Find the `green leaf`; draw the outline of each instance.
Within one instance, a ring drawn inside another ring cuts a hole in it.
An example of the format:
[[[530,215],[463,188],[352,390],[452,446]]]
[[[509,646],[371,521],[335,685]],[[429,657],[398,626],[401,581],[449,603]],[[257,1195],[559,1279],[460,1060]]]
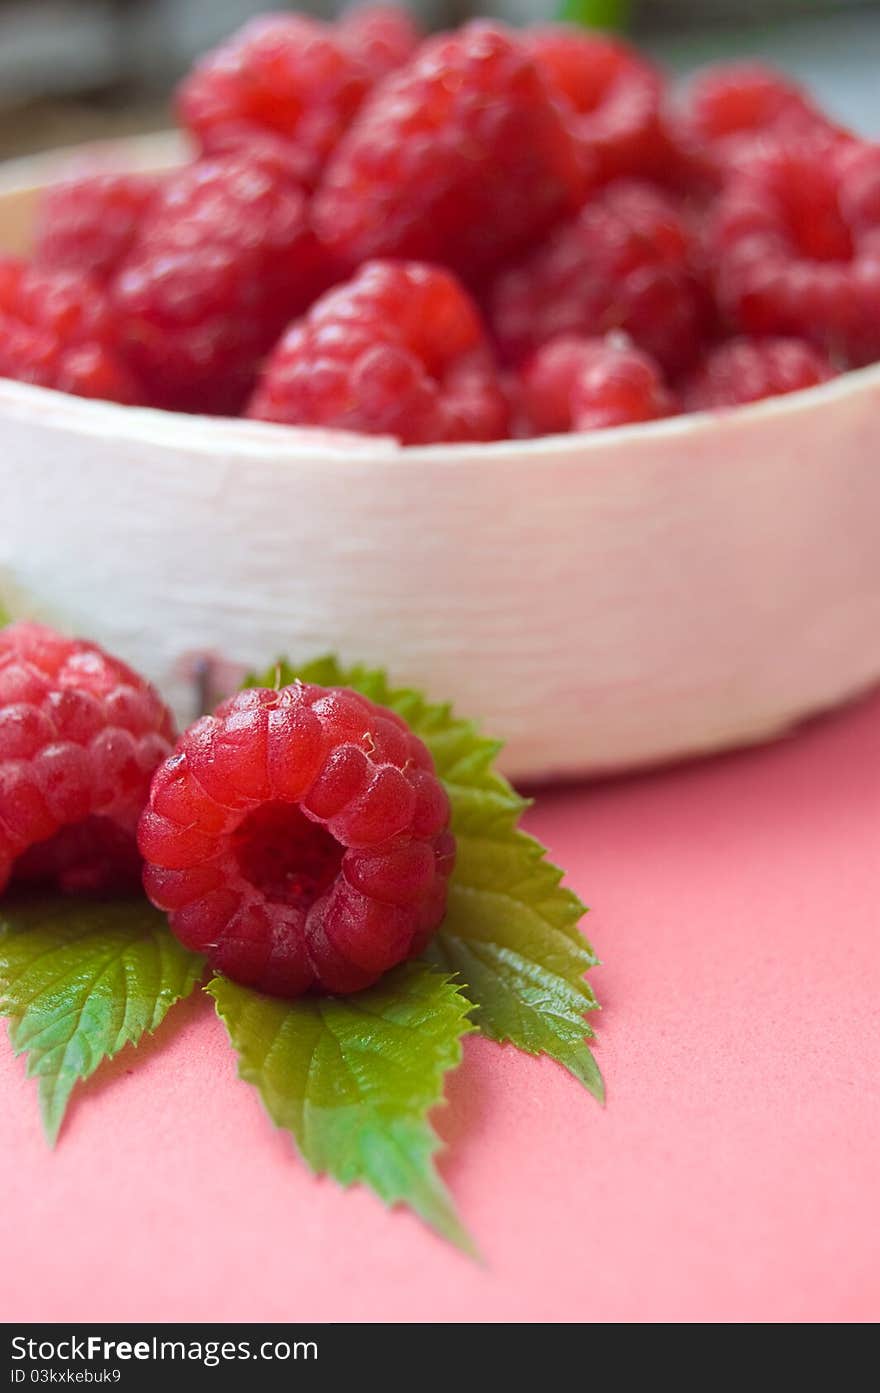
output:
[[[4,628],[11,623],[11,617],[0,599],[0,629]]]
[[[348,997],[304,997],[290,1003],[264,996],[219,977],[208,985],[239,1057],[239,1076],[256,1086],[273,1122],[292,1133],[305,1160],[316,1173],[330,1173],[341,1185],[366,1182],[389,1205],[404,1201],[442,1236],[472,1253],[473,1247],[434,1168],[433,1157],[440,1143],[426,1115],[442,1098],[443,1074],[461,1061],[461,1036],[466,1033],[469,1005],[449,979],[422,963],[408,963],[387,974],[376,986]]]
[[[629,0],[561,0],[557,10],[557,18],[561,21],[582,25],[587,28],[617,30],[626,28],[630,21],[632,6]]]
[[[598,960],[577,925],[587,910],[575,894],[561,885],[562,872],[547,860],[543,846],[517,826],[527,804],[493,767],[501,744],[480,735],[473,723],[456,717],[448,705],[430,703],[414,690],[391,688],[382,672],[358,666],[347,669],[328,656],[295,669],[283,661],[251,685],[285,685],[297,679],[328,686],[347,686],[398,712],[429,747],[452,802],[452,824],[458,850],[446,917],[429,950],[430,961],[458,975],[473,1006],[472,1021],[484,1035],[534,1054],[546,1053],[561,1063],[601,1101],[605,1096],[601,1075],[585,1040],[594,1036],[583,1015],[598,1006],[584,975]]]
[[[0,912],[0,1013],[11,1018],[10,1035],[15,1052],[28,1054],[27,1075],[38,1078],[43,1124],[50,1143],[56,1140],[74,1084],[92,1075],[104,1059],[114,1056],[127,1043],[137,1044],[145,1032],[154,1031],[174,1002],[190,993],[202,975],[203,961],[172,938],[164,916],[143,901],[103,903],[57,898],[6,904]]]

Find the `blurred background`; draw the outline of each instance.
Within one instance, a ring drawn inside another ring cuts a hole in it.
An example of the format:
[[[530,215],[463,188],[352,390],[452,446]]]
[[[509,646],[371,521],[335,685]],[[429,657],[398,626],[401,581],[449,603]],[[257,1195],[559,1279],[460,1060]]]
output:
[[[257,12],[290,8],[332,17],[344,4],[321,3],[290,5],[252,0],[0,0],[0,158],[109,134],[156,129],[166,125],[168,92],[193,57]],[[685,71],[702,62],[742,55],[758,55],[783,66],[808,83],[837,117],[867,133],[880,133],[880,0],[628,0],[563,0],[563,7],[593,23],[619,25],[674,70]],[[518,21],[548,20],[560,12],[557,0],[489,0],[471,5],[464,0],[420,0],[410,6],[431,28],[449,27],[478,12]]]

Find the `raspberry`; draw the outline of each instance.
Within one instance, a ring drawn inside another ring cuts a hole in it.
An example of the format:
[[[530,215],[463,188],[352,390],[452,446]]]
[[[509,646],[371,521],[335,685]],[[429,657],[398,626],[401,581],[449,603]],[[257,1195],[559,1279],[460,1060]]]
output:
[[[677,407],[656,362],[621,338],[596,339],[562,336],[545,345],[527,365],[522,374],[522,392],[525,411],[537,434],[573,430],[587,431],[657,419],[676,413]]]
[[[439,262],[473,278],[502,258],[524,250],[561,216],[577,207],[583,193],[583,173],[577,147],[541,73],[515,38],[499,26],[479,22],[426,42],[410,63],[377,86],[328,163],[314,203],[316,227],[332,249],[352,267],[371,257],[392,256]]]
[[[660,113],[663,80],[657,70],[621,41],[565,25],[549,25],[527,30],[523,36],[525,46],[544,71],[557,93],[573,109],[575,130],[602,182],[626,175],[649,175],[658,170],[666,152]]]
[[[476,308],[454,278],[442,269],[413,263],[368,262],[352,281],[328,292],[284,337],[271,358],[248,409],[250,417],[284,423],[323,426],[374,434],[392,434],[407,445],[460,440],[491,440],[506,435],[507,407],[492,356]]]
[[[682,387],[685,409],[692,411],[735,406],[813,386],[828,380],[835,375],[833,367],[825,356],[809,344],[793,339],[768,339],[752,340],[741,338],[720,345],[711,350],[704,361],[688,377]]]
[[[744,173],[730,183],[718,203],[710,238],[716,259],[719,301],[734,325],[748,335],[802,337],[849,365],[862,365],[880,357],[880,146],[823,141],[768,148]]]
[[[672,372],[684,366],[696,355],[708,329],[709,299],[698,269],[697,242],[676,201],[656,188],[637,181],[621,180],[606,186],[573,220],[561,225],[545,244],[523,261],[500,273],[489,295],[489,321],[504,356],[516,363],[553,338],[572,333],[594,337],[619,328]]]
[[[784,74],[760,63],[743,62],[712,66],[700,73],[691,85],[684,107],[671,122],[678,144],[719,180],[729,171],[745,169],[771,138],[790,142],[839,131],[812,101],[804,90]]]
[[[155,196],[158,182],[152,175],[103,173],[68,179],[49,188],[41,200],[37,225],[34,258],[38,266],[81,273],[106,281],[114,272],[133,245],[139,227]]]
[[[207,955],[212,967],[243,983],[278,996],[294,997],[312,989],[345,994],[367,986],[396,964],[421,951],[443,917],[455,846],[448,829],[449,803],[427,750],[397,715],[348,690],[296,684],[278,690],[256,689],[242,692],[190,728],[154,777],[149,805],[140,822],[139,845],[145,860],[144,885],[153,903],[169,912],[172,929],[184,944]]]
[[[56,884],[68,892],[102,892],[136,885],[141,871],[135,840],[138,820],[145,805],[153,772],[175,740],[172,718],[153,688],[128,668],[93,644],[67,639],[41,625],[20,621],[0,632],[0,892],[11,880]]]
[[[112,315],[102,288],[88,277],[68,271],[48,271],[12,258],[0,258],[0,376],[81,396],[133,404],[142,399],[141,388],[122,359],[117,347]]]
[[[234,414],[240,409],[256,377],[257,365],[283,328],[327,283],[327,270],[310,228],[307,199],[284,162],[266,152],[231,153],[192,164],[168,179],[132,251],[111,288],[126,351],[157,405],[180,410]]]
[[[364,11],[335,26],[301,15],[272,14],[251,21],[218,48],[203,57],[182,84],[177,97],[180,122],[194,133],[204,152],[214,153],[240,143],[250,147],[255,135],[274,135],[295,149],[299,175],[312,184],[374,82],[406,57],[416,37],[402,14],[394,23],[393,12]]]
[[[421,41],[422,35],[412,16],[404,9],[389,5],[376,5],[355,9],[343,15],[338,26],[344,36],[347,46],[365,65],[374,83],[409,60]]]

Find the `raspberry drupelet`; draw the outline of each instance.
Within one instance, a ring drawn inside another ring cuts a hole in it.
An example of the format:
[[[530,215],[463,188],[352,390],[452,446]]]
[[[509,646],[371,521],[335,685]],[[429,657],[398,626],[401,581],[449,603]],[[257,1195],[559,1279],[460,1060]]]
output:
[[[93,644],[65,638],[43,625],[18,621],[0,632],[0,892],[11,882],[56,884],[64,891],[97,893],[134,888],[141,877],[136,844],[136,825],[146,803],[153,771],[171,750],[175,734],[171,716],[153,688],[131,670]]]
[[[114,315],[100,284],[86,276],[72,271],[43,269],[13,258],[0,258],[0,376],[89,398],[134,405],[143,400],[142,387],[121,355]]]
[[[618,180],[601,190],[574,219],[563,224],[531,255],[500,273],[489,293],[488,310],[489,323],[505,359],[517,363],[556,336],[573,333],[593,338],[620,329],[672,373],[684,367],[700,353],[711,317],[708,291],[703,278],[697,239],[679,203],[669,195],[642,181]]]
[[[605,339],[587,339],[572,335],[553,340],[537,352],[523,370],[521,380],[522,406],[535,434],[574,430],[589,431],[664,418],[679,410],[673,394],[666,385],[658,364],[622,337],[612,335]]]
[[[490,348],[477,309],[452,275],[438,267],[398,262],[375,262],[364,265],[352,281],[328,291],[284,337],[268,362],[247,413],[252,418],[394,436],[406,444],[498,439],[507,433],[507,405]]]
[[[409,56],[417,41],[417,33],[405,15],[389,11],[364,10],[334,25],[300,14],[272,14],[256,18],[200,60],[179,88],[177,104],[181,123],[195,135],[203,151],[211,153],[240,146],[246,149],[267,136],[275,137],[294,150],[299,173],[306,183],[314,184],[325,161],[352,120],[373,84]]]
[[[207,955],[213,968],[240,982],[278,996],[294,997],[311,990],[348,994],[370,985],[390,968],[421,951],[443,917],[456,846],[449,830],[449,802],[427,749],[396,714],[347,689],[330,689],[297,683],[277,690],[257,688],[242,692],[189,729],[156,774],[139,833],[146,891],[154,904],[168,912],[173,932],[188,946]]]
[[[686,378],[681,388],[685,409],[692,411],[736,406],[800,390],[830,380],[835,374],[833,366],[824,354],[810,344],[796,339],[751,339],[739,338],[719,345],[710,350],[706,357]]]
[[[620,40],[566,25],[547,25],[525,30],[522,42],[549,79],[555,91],[573,113],[573,127],[598,181],[605,182],[623,176],[658,174],[667,152],[660,112],[663,83],[660,73],[644,58]]]
[[[716,266],[718,300],[735,328],[748,335],[806,338],[843,365],[859,366],[880,358],[880,145],[822,141],[770,147],[726,188],[719,201],[709,236]]]
[[[548,231],[556,220],[577,208],[585,193],[583,159],[548,82],[517,37],[500,26],[479,22],[423,43],[412,60],[375,88],[327,164],[315,201],[315,227],[334,252],[351,267],[371,257],[401,257],[436,262],[474,279],[506,257],[520,253]]]
[[[287,323],[333,279],[310,227],[307,198],[284,159],[269,148],[228,153],[194,163],[169,177],[110,289],[124,349],[156,406],[186,411],[233,415],[241,409],[256,377],[259,362]]]

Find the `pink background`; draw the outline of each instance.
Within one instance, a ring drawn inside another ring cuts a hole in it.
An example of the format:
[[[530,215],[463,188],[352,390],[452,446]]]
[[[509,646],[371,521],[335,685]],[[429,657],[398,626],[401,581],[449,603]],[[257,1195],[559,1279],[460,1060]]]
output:
[[[4,1319],[337,1320],[864,1320],[880,1318],[880,908],[880,698],[876,697],[767,748],[637,779],[541,795],[529,822],[594,909],[588,926],[605,965],[593,977],[605,1007],[597,1026],[609,1100],[603,1111],[559,1067],[472,1039],[437,1120],[448,1146],[442,1170],[486,1258],[482,1268],[448,1249],[405,1212],[387,1213],[370,1194],[310,1179],[285,1136],[273,1131],[250,1087],[238,1082],[222,1028],[204,999],[180,1006],[135,1063],[130,1049],[81,1093],[53,1156],[40,1138],[34,1085],[0,1039],[4,1134],[0,1155],[3,1266],[0,1308]]]

